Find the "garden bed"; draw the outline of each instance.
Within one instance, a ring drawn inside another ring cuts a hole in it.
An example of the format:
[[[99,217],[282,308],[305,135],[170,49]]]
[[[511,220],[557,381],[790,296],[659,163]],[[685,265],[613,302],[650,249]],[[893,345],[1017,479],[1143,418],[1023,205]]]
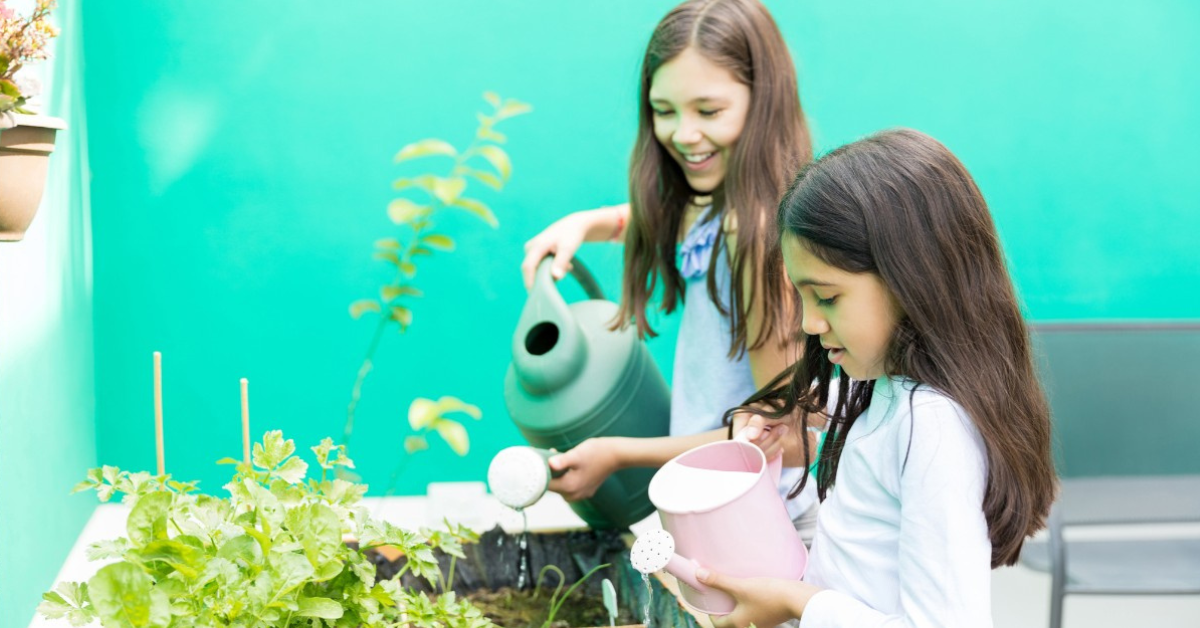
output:
[[[551,625],[555,628],[610,625],[603,602],[602,581],[607,578],[614,584],[620,613],[616,621],[618,625],[649,623],[650,628],[697,628],[697,620],[681,608],[673,595],[656,577],[648,580],[653,593],[648,596],[646,580],[630,565],[627,536],[612,530],[590,530],[529,533],[523,548],[520,535],[511,535],[497,527],[481,535],[479,542],[463,546],[465,559],[454,560],[452,590],[461,596],[466,596],[498,625],[507,628],[541,627],[545,624],[558,578],[553,569],[546,570],[540,589],[534,589],[540,575],[547,566],[557,567],[565,577],[564,592],[596,566],[609,565],[593,574],[574,591],[557,612]],[[404,566],[406,559],[402,557],[392,560],[377,552],[369,551],[368,555],[375,564],[380,578],[393,578]],[[428,592],[432,587],[423,579],[406,572],[401,578],[405,587]],[[438,552],[437,557],[443,574],[451,573],[452,557]]]

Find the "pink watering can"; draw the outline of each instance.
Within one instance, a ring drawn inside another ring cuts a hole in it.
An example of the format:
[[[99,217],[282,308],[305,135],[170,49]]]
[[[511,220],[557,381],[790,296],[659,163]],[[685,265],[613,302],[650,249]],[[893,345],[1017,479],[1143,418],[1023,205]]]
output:
[[[797,533],[777,489],[782,471],[782,456],[768,463],[762,451],[739,435],[736,439],[699,446],[672,459],[658,471],[649,484],[649,498],[658,510],[664,529],[641,535],[631,550],[631,564],[644,575],[664,569],[678,579],[683,602],[694,610],[713,615],[725,615],[733,611],[736,602],[730,595],[697,582],[695,571],[700,566],[735,577],[773,577],[801,580],[807,566],[807,551]]]

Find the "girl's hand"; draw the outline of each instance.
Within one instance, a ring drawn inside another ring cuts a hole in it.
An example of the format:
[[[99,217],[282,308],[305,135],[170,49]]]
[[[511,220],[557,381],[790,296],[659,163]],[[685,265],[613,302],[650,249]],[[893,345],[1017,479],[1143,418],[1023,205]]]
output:
[[[787,423],[775,420],[769,420],[761,416],[752,414],[739,414],[734,417],[734,434],[744,436],[750,443],[759,447],[769,461],[784,453],[784,445],[783,440],[788,434],[790,429]]]
[[[570,262],[583,242],[609,239],[618,233],[628,214],[628,205],[575,212],[555,222],[524,244],[525,256],[521,266],[526,288],[531,289],[538,264],[548,255],[554,255],[555,259],[552,266],[551,273],[555,280],[562,279],[572,266]]]
[[[701,583],[728,593],[736,599],[737,605],[729,615],[711,617],[714,628],[743,628],[752,624],[759,627],[772,627],[801,616],[810,598],[822,589],[800,581],[775,578],[737,578],[723,575],[701,568],[696,571],[697,578]]]
[[[552,472],[563,474],[551,480],[549,489],[562,495],[567,501],[571,502],[589,498],[609,476],[620,468],[618,457],[613,441],[605,438],[592,438],[584,441],[567,452],[551,457],[548,462]]]

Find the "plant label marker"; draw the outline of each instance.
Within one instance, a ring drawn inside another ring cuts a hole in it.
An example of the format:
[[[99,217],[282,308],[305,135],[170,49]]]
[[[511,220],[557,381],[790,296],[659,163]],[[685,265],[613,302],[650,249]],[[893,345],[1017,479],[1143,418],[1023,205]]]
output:
[[[250,465],[250,449],[249,413],[248,390],[248,382],[247,378],[240,378],[241,404],[242,429],[243,451],[243,460],[246,465]]]
[[[156,439],[157,472],[160,476],[165,474],[163,427],[162,377],[162,358],[160,351],[153,352],[154,376],[155,433]]]

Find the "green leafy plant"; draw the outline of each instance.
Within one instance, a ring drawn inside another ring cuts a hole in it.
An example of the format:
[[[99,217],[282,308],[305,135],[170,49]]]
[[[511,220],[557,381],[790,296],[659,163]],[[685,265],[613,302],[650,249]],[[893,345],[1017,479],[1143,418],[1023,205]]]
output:
[[[377,580],[375,567],[363,552],[384,545],[396,546],[408,559],[400,575],[409,571],[436,586],[443,579],[433,549],[462,558],[462,544],[479,539],[472,531],[453,526],[443,531],[411,531],[371,518],[360,501],[367,487],[331,477],[334,469],[353,466],[344,449],[327,438],[312,448],[321,471],[320,479],[307,479],[309,464],[296,456],[294,443],[272,430],[254,448],[250,465],[227,459],[220,462],[238,464],[225,499],[196,493],[196,485],[142,472],[132,473],[109,466],[92,469],[75,490],[95,490],[102,502],[119,495],[130,508],[126,537],[93,544],[88,550],[89,560],[114,560],[85,583],[66,583],[45,594],[38,612],[50,619],[66,618],[77,627],[99,618],[105,628],[248,628],[296,626],[365,627],[406,625],[483,628],[493,625],[475,606],[460,600],[446,586],[436,599],[402,587],[399,580]],[[357,549],[342,541],[347,536],[357,539]]]
[[[48,18],[55,5],[55,0],[37,0],[29,16],[22,17],[8,7],[4,0],[0,0],[0,128],[12,125],[6,122],[9,112],[32,113],[23,107],[36,90],[34,84],[18,81],[16,75],[26,63],[48,58],[47,47],[49,40],[59,34],[58,29],[49,23]]]
[[[548,571],[552,571],[558,576],[559,581],[549,602],[549,613],[541,628],[549,628],[562,605],[571,594],[590,577],[600,570],[610,566],[609,562],[592,568],[562,594],[562,590],[566,580],[564,572],[558,567],[554,565],[546,565],[540,571],[534,591],[540,591],[545,577]]]
[[[397,236],[377,240],[373,256],[393,269],[392,278],[379,289],[379,298],[362,299],[350,304],[350,315],[356,319],[371,314],[377,316],[376,326],[352,388],[342,440],[342,445],[349,446],[364,382],[371,370],[385,333],[391,326],[403,334],[414,322],[413,302],[424,295],[415,282],[422,258],[454,251],[457,244],[450,236],[437,231],[437,218],[446,210],[466,211],[495,229],[499,223],[494,212],[483,202],[467,195],[472,183],[481,183],[495,190],[501,190],[511,175],[511,160],[502,146],[507,138],[494,128],[502,121],[532,111],[529,105],[488,92],[483,96],[493,110],[478,114],[479,124],[472,142],[462,151],[442,139],[427,139],[404,146],[395,157],[397,163],[424,158],[439,158],[446,163],[443,168],[397,179],[392,186],[403,194],[389,204],[388,215],[399,229]],[[453,397],[443,397],[438,400],[418,398],[411,403],[408,413],[411,432],[405,439],[405,450],[410,454],[428,447],[427,435],[437,433],[460,456],[469,451],[469,439],[463,424],[443,416],[458,411],[478,420],[481,415],[478,408]]]

